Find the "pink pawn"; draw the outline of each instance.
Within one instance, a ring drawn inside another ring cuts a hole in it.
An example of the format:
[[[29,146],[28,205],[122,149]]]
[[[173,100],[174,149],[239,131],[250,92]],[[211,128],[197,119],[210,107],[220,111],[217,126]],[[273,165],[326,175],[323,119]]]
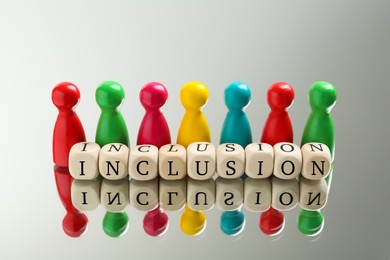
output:
[[[140,92],[140,100],[146,112],[140,126],[138,134],[137,144],[150,144],[154,145],[159,148],[164,145],[171,143],[170,131],[168,125],[164,116],[160,109],[165,103],[168,97],[168,93],[164,85],[160,83],[156,82],[150,82],[143,87]]]
[[[75,111],[75,109],[80,99],[80,93],[78,88],[73,84],[69,82],[63,82],[54,87],[52,94],[52,100],[55,106],[58,108],[59,112],[55,125],[53,135],[53,160],[55,164],[64,167],[68,167],[68,157],[70,149],[75,143],[82,142],[86,140],[84,129]]]

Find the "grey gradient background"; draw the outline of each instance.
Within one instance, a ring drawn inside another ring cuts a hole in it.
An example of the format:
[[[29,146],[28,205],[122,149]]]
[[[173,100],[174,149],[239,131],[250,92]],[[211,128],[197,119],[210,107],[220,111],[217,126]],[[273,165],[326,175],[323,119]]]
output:
[[[150,259],[160,257],[164,259],[322,259],[390,259],[390,202],[388,157],[389,135],[389,87],[390,1],[204,1],[56,1],[2,1],[0,5],[0,58],[1,168],[0,259]],[[78,239],[69,238],[62,231],[61,222],[65,213],[56,192],[51,151],[52,132],[57,112],[50,99],[52,87],[62,81],[71,81],[80,87],[82,98],[77,110],[90,141],[94,139],[99,110],[94,100],[94,89],[104,80],[116,80],[125,87],[126,100],[122,107],[133,146],[144,111],[137,98],[140,88],[149,81],[160,81],[169,89],[169,99],[164,110],[174,141],[184,111],[178,98],[181,86],[188,81],[201,81],[209,87],[210,99],[204,111],[209,121],[214,145],[218,143],[222,123],[227,110],[223,102],[223,90],[230,81],[245,81],[252,89],[252,101],[247,110],[254,138],[258,141],[269,110],[265,100],[267,87],[275,81],[287,81],[295,88],[296,99],[290,111],[295,133],[295,143],[300,143],[302,131],[310,110],[306,97],[310,85],[317,80],[328,80],[338,88],[338,101],[332,113],[336,128],[336,144],[335,171],[328,204],[324,210],[325,227],[319,238],[313,239],[301,235],[296,227],[298,208],[286,214],[286,229],[277,239],[265,237],[258,229],[258,214],[248,213],[246,229],[239,237],[225,237],[219,229],[219,212],[215,209],[207,213],[209,226],[201,237],[192,238],[182,234],[178,225],[181,212],[170,213],[170,228],[163,238],[149,238],[142,229],[143,212],[137,212],[129,206],[130,228],[127,234],[117,239],[106,237],[101,228],[104,209],[86,213],[90,220],[88,233]]]

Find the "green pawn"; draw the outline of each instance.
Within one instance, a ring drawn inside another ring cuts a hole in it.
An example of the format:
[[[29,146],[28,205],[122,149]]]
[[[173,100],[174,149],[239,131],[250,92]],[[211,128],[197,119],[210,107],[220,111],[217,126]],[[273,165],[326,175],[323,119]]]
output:
[[[107,144],[112,143],[121,143],[129,147],[129,139],[127,127],[124,119],[119,109],[120,105],[123,103],[125,96],[124,90],[120,84],[116,82],[112,81],[106,81],[101,84],[97,89],[95,95],[97,104],[98,104],[101,110],[101,113],[97,127],[96,136],[96,141],[101,147]]]
[[[120,105],[123,103],[125,96],[124,90],[119,83],[112,81],[105,81],[96,89],[96,101],[101,110],[101,113],[97,127],[95,142],[102,147],[107,144],[112,143],[121,143],[129,147],[129,139],[127,127],[124,119],[119,109]],[[126,212],[106,212],[102,223],[104,232],[111,237],[118,237],[122,235],[127,231],[128,227],[129,218]]]
[[[329,83],[324,81],[320,81],[313,84],[309,92],[309,101],[312,111],[305,126],[302,138],[301,146],[310,142],[318,142],[326,144],[331,152],[332,162],[334,157],[335,141],[334,125],[330,113],[336,102],[337,94],[335,87]],[[301,232],[306,235],[313,236],[319,234],[323,227],[324,219],[320,210],[312,211],[302,210],[298,218],[298,227]],[[332,169],[326,180],[328,184],[328,191],[330,184],[333,171]]]

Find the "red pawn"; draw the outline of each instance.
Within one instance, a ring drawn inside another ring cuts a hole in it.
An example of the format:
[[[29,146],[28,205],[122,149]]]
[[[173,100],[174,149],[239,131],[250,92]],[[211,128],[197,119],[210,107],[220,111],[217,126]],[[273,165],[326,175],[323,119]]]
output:
[[[165,86],[157,82],[150,82],[143,87],[140,92],[140,101],[146,111],[138,132],[137,145],[146,144],[150,144],[159,148],[164,145],[171,143],[170,131],[165,118],[160,108],[165,104],[168,98],[168,92],[165,87]],[[143,228],[147,234],[154,237],[163,235],[167,231],[169,220],[167,215],[159,205],[154,209],[149,211],[145,214],[143,222]]]
[[[67,212],[64,218],[62,223],[63,229],[66,234],[71,237],[79,237],[85,233],[87,229],[88,220],[84,213],[77,210],[73,205],[71,199],[71,186],[73,179],[70,174],[67,168],[62,167],[55,165],[54,168],[55,178],[58,194]]]
[[[74,110],[80,99],[80,93],[78,88],[74,84],[67,82],[63,82],[54,87],[52,94],[52,100],[55,106],[58,108],[59,112],[55,125],[53,135],[53,160],[55,164],[64,167],[68,167],[68,157],[70,149],[75,143],[82,142],[86,140],[84,129],[75,111]]]
[[[267,143],[273,146],[280,142],[293,142],[293,128],[288,112],[288,108],[292,105],[294,98],[294,90],[288,83],[282,82],[277,82],[270,86],[267,92],[267,101],[271,109],[271,110],[264,126],[262,135],[261,142]],[[259,226],[263,233],[267,235],[277,235],[283,230],[285,221],[283,213],[271,207],[260,215]]]
[[[140,100],[146,112],[140,126],[138,134],[137,144],[150,144],[154,145],[159,148],[163,145],[171,143],[170,131],[168,125],[164,116],[160,109],[164,105],[168,98],[168,93],[165,87],[161,83],[155,82],[150,82],[143,87],[140,92]]]

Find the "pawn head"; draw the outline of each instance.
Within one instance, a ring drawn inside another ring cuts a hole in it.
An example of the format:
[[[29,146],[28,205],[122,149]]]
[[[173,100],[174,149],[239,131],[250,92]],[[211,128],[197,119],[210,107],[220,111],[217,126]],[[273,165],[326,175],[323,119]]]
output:
[[[294,98],[294,91],[292,87],[292,86],[287,83],[283,82],[276,82],[269,87],[267,93],[267,101],[271,109],[281,109],[286,110],[292,105]]]
[[[104,217],[103,222],[103,229],[106,234],[111,237],[118,237],[126,233],[128,229],[129,220],[128,216],[126,212],[109,212],[107,211]]]
[[[169,222],[167,214],[164,212],[160,206],[159,206],[154,209],[149,211],[148,211],[144,217],[143,222],[143,227],[145,232],[149,235],[154,237],[162,235],[167,231]]]
[[[322,230],[324,225],[324,219],[322,213],[319,211],[312,211],[302,210],[298,218],[298,228],[302,234],[309,236],[315,236],[321,233]]]
[[[163,106],[168,98],[168,92],[165,86],[160,83],[156,82],[151,82],[143,86],[143,87],[140,92],[140,100],[145,109],[157,109]]]
[[[84,213],[76,211],[71,211],[66,214],[64,218],[62,223],[63,229],[66,234],[71,237],[79,237],[83,235],[86,232],[88,224],[88,219]]]
[[[311,106],[313,110],[321,110],[325,111],[330,112],[334,105],[335,105],[337,97],[337,92],[335,87],[331,84],[327,82],[323,81],[318,81],[312,85],[309,91],[309,101]]]
[[[184,233],[189,236],[196,236],[202,234],[206,227],[206,215],[203,213],[205,212],[193,210],[186,205],[183,213],[181,217],[180,218],[180,227],[183,233]]]
[[[264,212],[260,215],[259,224],[260,230],[265,234],[270,236],[274,236],[282,232],[284,225],[285,222],[283,213],[278,211],[271,207],[266,211]]]
[[[180,99],[182,104],[185,108],[186,109],[199,109],[204,106],[207,102],[209,96],[209,92],[206,86],[199,82],[187,82],[182,88],[180,92]]]
[[[245,83],[239,82],[233,82],[228,85],[224,92],[225,98],[225,102],[226,106],[230,109],[242,109],[248,105],[251,99],[251,93],[250,89]]]
[[[95,96],[97,104],[103,109],[115,109],[119,107],[122,103],[123,102],[125,97],[125,93],[123,88],[119,83],[112,81],[106,81],[101,84],[96,90]]]
[[[232,211],[225,211],[221,214],[220,221],[220,227],[223,233],[230,236],[235,236],[241,233],[243,230],[245,226],[245,217],[244,213],[240,210],[236,210]]]
[[[54,104],[58,109],[70,109],[76,106],[78,103],[80,99],[80,92],[76,85],[72,83],[68,82],[62,82],[55,86],[53,90],[52,91],[52,101]]]

